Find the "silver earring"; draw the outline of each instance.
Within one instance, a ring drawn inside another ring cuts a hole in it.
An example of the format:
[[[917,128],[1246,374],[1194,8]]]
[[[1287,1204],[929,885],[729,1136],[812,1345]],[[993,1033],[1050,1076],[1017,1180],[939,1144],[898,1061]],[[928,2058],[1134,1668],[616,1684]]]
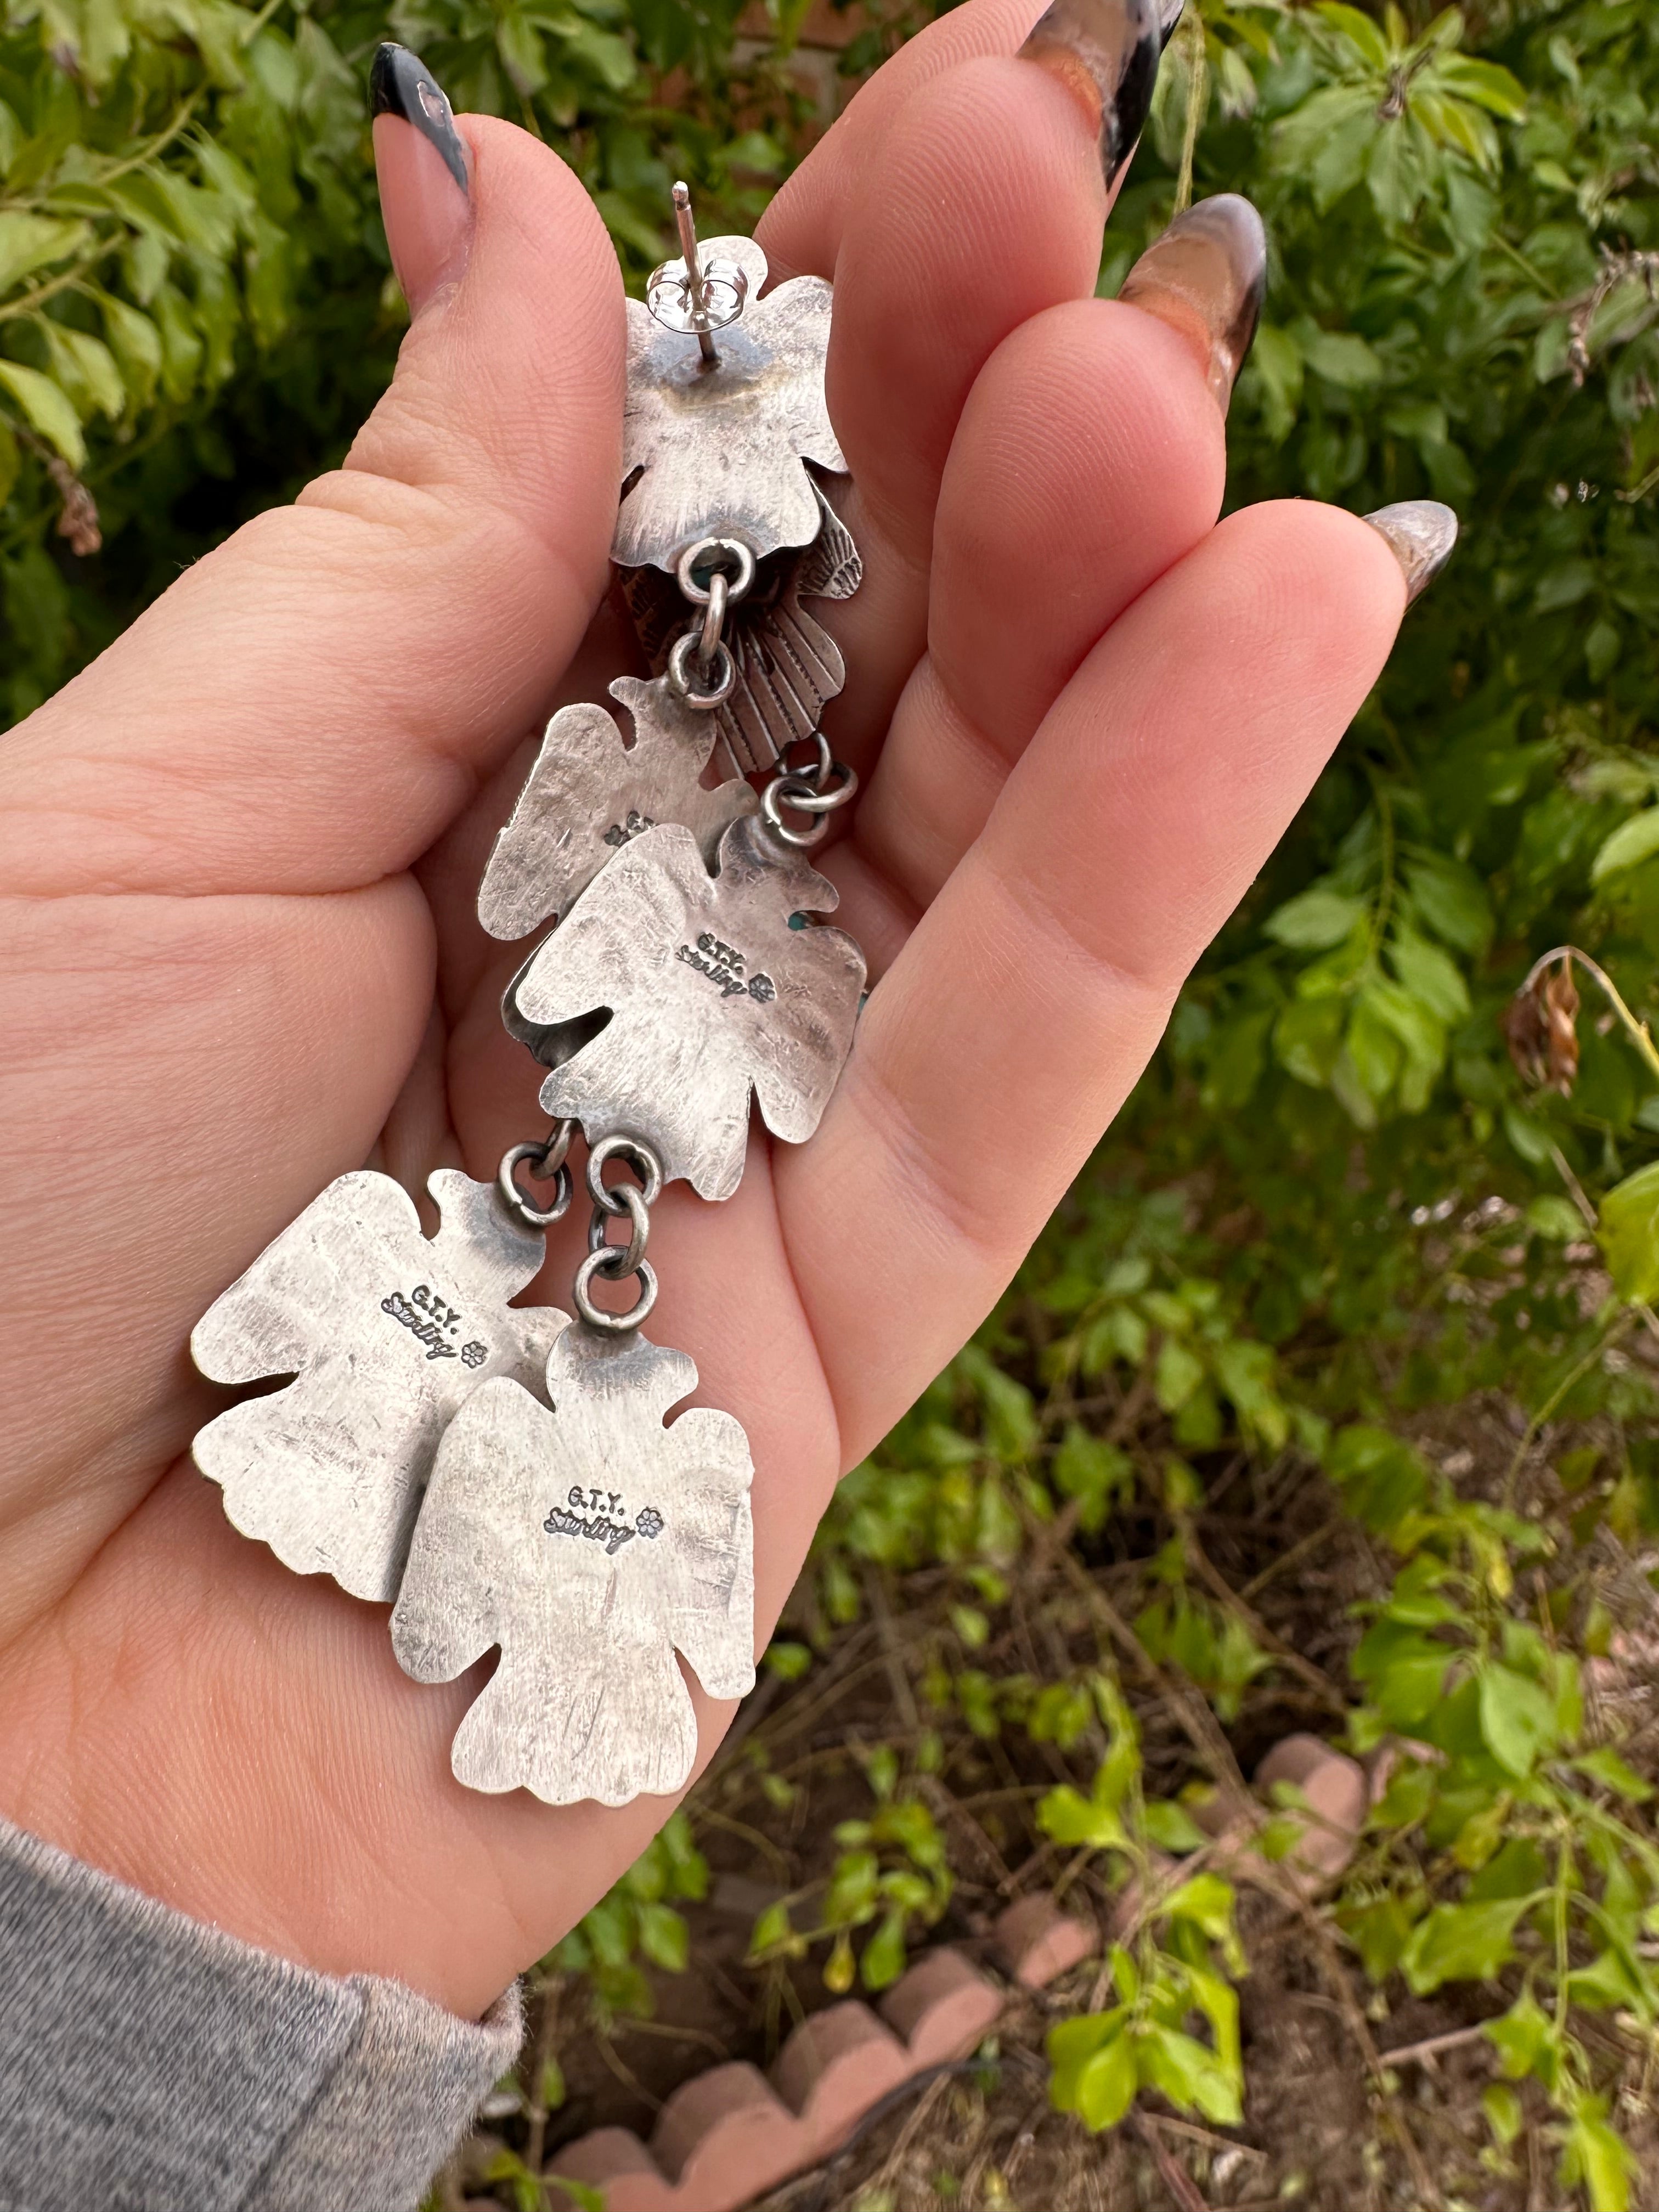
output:
[[[859,553],[822,487],[846,468],[823,400],[832,288],[809,276],[764,292],[767,258],[752,239],[696,240],[686,187],[673,188],[682,253],[653,273],[646,305],[629,301],[624,476],[612,553],[652,675],[610,685],[633,724],[630,745],[601,705],[557,712],[482,881],[478,912],[492,935],[518,940],[551,922],[507,988],[504,1023],[544,1066],[550,1137],[512,1146],[489,1183],[444,1170],[429,1179],[441,1226],[429,1240],[402,1187],[371,1170],[338,1177],[212,1306],[191,1340],[201,1371],[224,1383],[292,1375],[285,1388],[231,1407],[197,1435],[196,1463],[222,1486],[228,1517],[298,1572],[327,1572],[356,1597],[392,1603],[393,1650],[416,1680],[451,1680],[494,1646],[501,1657],[456,1734],[453,1771],[471,1788],[616,1804],[683,1788],[696,1755],[696,1720],[676,1652],[713,1697],[738,1697],[754,1684],[750,1451],[734,1417],[700,1407],[665,1419],[698,1381],[692,1358],[643,1336],[658,1285],[648,1253],[653,1206],[675,1178],[715,1203],[733,1194],[744,1171],[752,1097],[774,1137],[799,1144],[815,1132],[851,1047],[866,969],[854,940],[823,922],[838,895],[806,858],[858,787],[819,732],[823,709],[845,684],[842,657],[811,605],[848,598],[861,580]],[[535,1275],[574,1191],[567,1155],[580,1127],[592,1219],[567,1313],[508,1304]],[[620,1313],[595,1302],[595,1285],[635,1282],[634,1303]],[[520,1175],[552,1188],[538,1206]]]

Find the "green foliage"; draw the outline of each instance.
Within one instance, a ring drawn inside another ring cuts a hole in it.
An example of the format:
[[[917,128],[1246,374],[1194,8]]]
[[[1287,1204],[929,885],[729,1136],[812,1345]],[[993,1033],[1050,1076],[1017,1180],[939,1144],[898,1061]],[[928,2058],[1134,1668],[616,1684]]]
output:
[[[1108,1954],[1116,2002],[1108,2008],[1062,2021],[1050,2031],[1051,2098],[1057,2109],[1074,2112],[1097,2132],[1116,2125],[1142,2089],[1155,2091],[1179,2110],[1226,2126],[1242,2120],[1243,2082],[1234,1977],[1244,1967],[1233,1923],[1233,1887],[1214,1871],[1168,1876],[1158,1853],[1164,1849],[1194,1850],[1204,1838],[1181,1806],[1145,1800],[1139,1735],[1133,1716],[1110,1679],[1097,1675],[1091,1686],[1109,1741],[1087,1799],[1066,1784],[1050,1792],[1038,1810],[1039,1825],[1062,1848],[1111,1854],[1115,1881],[1132,1902],[1131,1926]]]
[[[395,0],[389,12],[351,0],[246,7],[219,0],[63,0],[63,5],[8,5],[0,19],[0,587],[8,620],[0,659],[0,715],[21,717],[105,642],[205,544],[336,461],[390,373],[403,319],[376,210],[365,82],[374,45],[389,34],[421,51],[459,106],[507,114],[552,141],[594,193],[632,280],[663,256],[667,185],[677,173],[694,179],[709,223],[750,227],[787,159],[783,146],[802,109],[772,55],[736,72],[731,54],[738,0],[569,0],[556,11],[453,0]],[[660,98],[665,72],[678,72],[672,106]]]
[[[782,1898],[762,1912],[752,1930],[749,1961],[757,1966],[806,1957],[814,1944],[830,1945],[821,1974],[827,1988],[843,1996],[858,1978],[866,1990],[878,1993],[897,1980],[906,1966],[908,1942],[941,1918],[954,1887],[943,1838],[929,1804],[913,1790],[900,1793],[901,1763],[890,1747],[878,1745],[865,1757],[865,1777],[876,1803],[868,1816],[842,1820],[833,1831],[838,1852],[827,1881]],[[854,1932],[873,1927],[859,1956],[854,1950]],[[810,1905],[808,1927],[798,1926],[798,1916]]]
[[[584,1977],[600,2021],[622,2014],[649,2018],[654,2008],[648,1966],[673,1973],[684,1971],[689,1960],[689,1929],[672,1900],[701,1899],[708,1893],[708,1869],[684,1811],[676,1812],[629,1872],[556,1948],[546,1964],[560,1974]]]

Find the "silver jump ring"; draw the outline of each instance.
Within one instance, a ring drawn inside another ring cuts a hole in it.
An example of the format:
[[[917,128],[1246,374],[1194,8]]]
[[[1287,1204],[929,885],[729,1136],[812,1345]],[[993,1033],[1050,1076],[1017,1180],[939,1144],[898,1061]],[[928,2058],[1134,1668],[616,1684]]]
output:
[[[624,1313],[611,1313],[594,1304],[588,1287],[596,1275],[617,1280],[624,1271],[612,1268],[608,1254],[625,1257],[624,1248],[613,1247],[586,1255],[578,1266],[573,1288],[573,1302],[582,1322],[592,1329],[619,1336],[638,1328],[648,1316],[657,1298],[658,1278],[649,1261],[642,1259],[636,1269],[641,1291],[634,1305]]]
[[[562,1219],[569,1208],[573,1194],[572,1176],[563,1158],[568,1149],[574,1124],[567,1122],[559,1127],[544,1143],[522,1143],[510,1147],[498,1168],[497,1188],[504,1204],[520,1220],[531,1228],[548,1228]],[[538,1181],[554,1180],[555,1194],[552,1206],[543,1210],[533,1206],[516,1181],[516,1170],[524,1162],[532,1162],[532,1176]]]
[[[818,814],[812,817],[805,829],[796,830],[784,823],[781,810],[784,805],[801,805],[800,793],[808,798],[814,796],[808,786],[793,785],[788,779],[778,778],[767,786],[762,796],[762,810],[770,830],[785,843],[799,850],[814,847],[826,834],[830,826],[827,816]]]
[[[710,680],[704,684],[693,672],[692,658],[700,650],[703,627],[700,623],[689,629],[676,641],[668,656],[667,672],[673,688],[686,706],[696,710],[711,710],[723,704],[732,695],[737,684],[737,667],[730,648],[722,642],[715,644],[710,660]]]
[[[834,811],[848,804],[855,795],[860,784],[856,774],[843,763],[836,763],[831,764],[844,780],[828,790],[806,787],[793,774],[779,780],[787,789],[787,805],[803,812],[823,814]]]
[[[603,1168],[613,1158],[623,1158],[641,1178],[642,1202],[647,1208],[657,1201],[664,1185],[660,1162],[648,1146],[623,1133],[613,1132],[591,1147],[585,1170],[588,1193],[595,1206],[615,1217],[631,1211],[627,1186],[606,1187],[602,1181]]]
[[[750,548],[741,540],[710,535],[697,541],[683,552],[676,566],[676,575],[684,596],[695,605],[704,606],[709,602],[714,578],[707,588],[696,580],[695,570],[699,567],[714,568],[716,574],[726,576],[728,599],[733,602],[742,599],[752,586],[756,573],[756,558]]]
[[[718,570],[713,574],[701,629],[697,657],[700,665],[706,670],[721,641],[721,633],[729,599],[729,586],[723,572]]]
[[[786,746],[781,771],[789,781],[806,783],[815,790],[819,789],[836,767],[828,739],[822,732],[813,732]],[[803,768],[788,765],[787,756],[795,744],[811,744],[816,748],[817,758],[811,766]]]
[[[650,1219],[644,1193],[632,1183],[615,1186],[606,1195],[624,1202],[618,1208],[596,1207],[590,1222],[587,1237],[589,1254],[605,1252],[613,1255],[609,1273],[618,1278],[637,1272],[646,1255],[650,1230]],[[611,1246],[606,1240],[606,1228],[613,1212],[626,1212],[630,1220],[630,1236],[626,1246]]]

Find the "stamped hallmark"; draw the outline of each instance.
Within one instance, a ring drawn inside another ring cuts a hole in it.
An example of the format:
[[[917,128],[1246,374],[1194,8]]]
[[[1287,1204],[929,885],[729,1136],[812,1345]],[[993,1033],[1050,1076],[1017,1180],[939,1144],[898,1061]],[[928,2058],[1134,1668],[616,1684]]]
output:
[[[746,994],[760,1003],[768,1003],[775,998],[775,985],[764,972],[744,978],[745,957],[708,931],[698,935],[696,950],[682,943],[676,957],[707,975],[721,987],[722,997]]]
[[[650,1505],[641,1510],[631,1527],[618,1517],[624,1510],[623,1495],[595,1487],[586,1491],[574,1485],[567,1493],[566,1509],[555,1505],[542,1525],[547,1533],[575,1536],[602,1543],[611,1558],[636,1535],[653,1540],[665,1526],[664,1516]]]
[[[630,807],[623,821],[614,823],[604,832],[603,842],[614,849],[620,849],[632,839],[656,826],[654,818],[643,813],[637,807]]]
[[[458,1346],[447,1340],[460,1334],[464,1319],[459,1310],[445,1301],[423,1283],[417,1285],[408,1297],[394,1291],[380,1301],[381,1310],[410,1331],[417,1341],[426,1346],[428,1361],[459,1357],[468,1369],[477,1369],[489,1358],[489,1346],[477,1339]]]

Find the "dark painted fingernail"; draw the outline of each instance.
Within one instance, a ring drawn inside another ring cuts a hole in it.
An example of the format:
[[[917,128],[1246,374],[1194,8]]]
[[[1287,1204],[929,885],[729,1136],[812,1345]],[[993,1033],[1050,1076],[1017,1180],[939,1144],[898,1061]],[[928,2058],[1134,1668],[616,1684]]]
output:
[[[1437,501],[1420,500],[1392,504],[1369,514],[1364,519],[1386,539],[1398,561],[1407,583],[1408,605],[1417,599],[1445,565],[1455,547],[1460,528],[1454,510]]]
[[[457,131],[448,98],[418,58],[401,46],[385,42],[376,52],[369,76],[376,163],[383,216],[393,265],[413,314],[444,284],[454,283],[462,271],[471,235],[471,164],[467,147]]]
[[[1018,51],[1056,75],[1078,100],[1098,139],[1103,174],[1109,187],[1132,153],[1147,115],[1165,33],[1163,18],[1170,0],[1054,0]]]
[[[1129,270],[1118,298],[1161,319],[1192,345],[1224,416],[1256,329],[1266,283],[1266,238],[1261,217],[1252,204],[1239,195],[1224,194],[1198,203],[1180,215]]]
[[[1162,46],[1166,49],[1173,36],[1183,14],[1184,0],[1161,0],[1159,9]]]

